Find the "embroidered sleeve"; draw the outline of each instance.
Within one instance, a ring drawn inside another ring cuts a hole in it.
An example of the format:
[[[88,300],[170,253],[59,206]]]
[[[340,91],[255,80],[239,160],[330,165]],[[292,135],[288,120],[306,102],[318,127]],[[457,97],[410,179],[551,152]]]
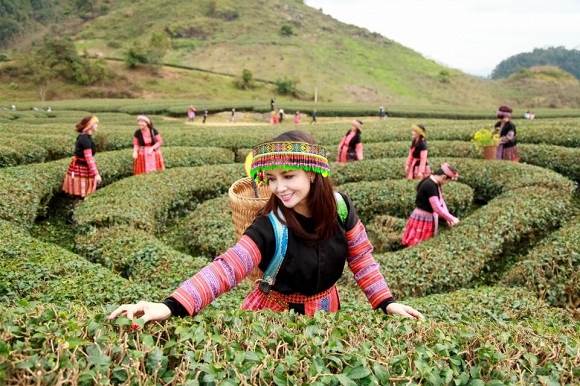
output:
[[[357,159],[358,160],[363,160],[363,145],[360,141],[356,146],[355,148]]]
[[[191,278],[183,282],[170,296],[181,304],[186,310],[189,315],[194,315],[198,313],[220,295],[230,290],[240,283],[259,263],[261,259],[261,253],[257,246],[251,238],[247,236],[242,236],[238,243],[205,267]]]
[[[418,172],[420,174],[424,174],[425,172],[426,165],[427,161],[428,151],[426,150],[422,150],[420,153],[420,162]]]
[[[405,165],[405,166],[407,170],[410,166],[413,158],[413,154],[414,148],[410,148],[407,159]]]
[[[162,137],[158,134],[156,135],[155,136],[155,144],[151,147],[155,150],[159,149],[163,143]]]
[[[134,148],[137,147],[138,149],[139,145],[140,147],[138,139],[135,135],[133,138],[133,144]]]
[[[339,162],[341,162],[341,158],[342,148],[344,146],[346,138],[346,136],[342,138],[338,146],[337,157],[336,161]]]
[[[366,296],[373,309],[377,308],[386,300],[392,300],[393,296],[384,277],[380,271],[380,267],[372,255],[373,248],[367,236],[366,231],[360,219],[352,230],[346,231],[349,255],[347,259],[348,265],[353,274],[358,285]]]
[[[436,213],[447,221],[451,221],[451,220],[455,219],[455,217],[449,213],[449,212],[445,203],[436,196],[433,196],[429,197],[429,202],[434,212]]]
[[[91,176],[95,176],[99,174],[96,163],[94,156],[93,158],[92,150],[89,148],[83,150],[83,154],[86,162],[89,168],[90,174]]]

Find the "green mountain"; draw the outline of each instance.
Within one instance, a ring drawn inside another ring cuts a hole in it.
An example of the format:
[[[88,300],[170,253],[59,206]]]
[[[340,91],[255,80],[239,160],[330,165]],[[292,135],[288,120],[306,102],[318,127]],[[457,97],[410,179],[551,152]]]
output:
[[[54,86],[50,98],[64,98],[122,96],[149,98],[201,98],[225,100],[269,99],[275,92],[274,81],[295,80],[301,99],[312,99],[316,94],[322,102],[424,105],[494,106],[500,103],[533,103],[526,91],[514,91],[508,82],[481,79],[441,65],[398,43],[364,29],[340,22],[316,9],[307,6],[300,0],[115,0],[61,0],[54,2],[54,16],[40,28],[33,29],[55,36],[71,36],[79,52],[104,58],[122,60],[130,46],[147,44],[153,35],[163,35],[170,41],[170,48],[163,59],[163,63],[191,68],[163,67],[152,72],[142,70],[128,71],[120,62],[108,61],[108,68],[118,76],[116,82],[81,88],[62,83]],[[0,81],[7,80],[11,86],[0,86],[0,91],[8,98],[29,98],[35,93],[27,91],[26,79],[3,79],[0,74]],[[248,69],[258,81],[254,89],[242,90],[234,86],[233,77],[240,77],[243,69]],[[23,37],[12,44],[11,48],[26,49],[33,44],[30,38]],[[576,107],[575,98],[562,100],[561,107]],[[72,11],[78,4],[91,5],[78,15]],[[64,17],[62,22],[49,22]]]
[[[555,66],[567,72],[580,79],[580,50],[573,49],[569,50],[564,47],[552,47],[545,49],[535,49],[531,52],[527,53],[521,53],[508,58],[498,64],[492,73],[492,78],[497,79],[506,78],[515,73],[523,69],[530,68],[536,66]]]

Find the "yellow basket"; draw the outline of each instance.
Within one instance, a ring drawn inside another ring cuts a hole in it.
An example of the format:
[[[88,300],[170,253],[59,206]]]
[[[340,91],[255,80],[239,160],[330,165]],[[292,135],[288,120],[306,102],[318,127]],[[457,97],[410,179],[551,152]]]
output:
[[[232,212],[232,218],[234,225],[236,234],[236,238],[240,238],[243,233],[253,222],[258,213],[265,205],[269,199],[271,194],[270,189],[266,186],[257,186],[258,196],[257,198],[251,178],[246,177],[235,182],[229,189],[228,193],[230,205]]]

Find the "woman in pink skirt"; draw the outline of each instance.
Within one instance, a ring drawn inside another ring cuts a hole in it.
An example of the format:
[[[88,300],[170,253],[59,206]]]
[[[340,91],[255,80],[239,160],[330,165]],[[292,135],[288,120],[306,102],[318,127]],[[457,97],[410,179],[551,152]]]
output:
[[[450,227],[458,224],[459,220],[449,212],[442,193],[442,186],[450,181],[457,180],[459,175],[455,168],[445,162],[434,174],[421,180],[417,186],[416,207],[407,221],[402,238],[402,244],[407,247],[416,245],[438,234],[438,218],[442,217]]]
[[[135,131],[133,139],[133,149],[134,171],[134,175],[143,174],[155,171],[161,171],[165,169],[163,157],[160,148],[163,142],[160,135],[153,125],[151,120],[146,115],[140,115],[137,119],[139,129]]]

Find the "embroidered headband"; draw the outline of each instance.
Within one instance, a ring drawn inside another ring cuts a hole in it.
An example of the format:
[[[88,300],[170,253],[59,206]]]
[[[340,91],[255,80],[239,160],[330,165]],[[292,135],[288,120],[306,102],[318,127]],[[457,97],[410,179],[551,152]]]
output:
[[[500,106],[496,113],[497,118],[501,119],[505,117],[507,117],[511,118],[512,116],[512,112],[513,110],[508,106],[503,105],[505,106]]]
[[[151,125],[151,119],[144,115],[140,115],[137,117],[137,121],[143,121],[147,123],[149,125]]]
[[[443,163],[441,166],[441,168],[445,175],[449,178],[453,180],[457,180],[459,178],[459,174],[457,171],[453,171],[448,163]]]
[[[264,172],[268,170],[278,169],[291,170],[301,170],[318,173],[325,177],[329,176],[330,172],[330,168],[326,149],[318,144],[312,144],[304,142],[286,141],[265,142],[254,147],[252,152],[253,156],[250,173],[251,178],[259,182],[264,180]]]
[[[84,131],[88,130],[93,127],[93,126],[99,122],[99,119],[95,116],[91,116],[90,120],[88,121],[83,130]]]
[[[412,128],[412,130],[416,132],[418,134],[426,138],[426,133],[425,129],[417,125],[413,125]]]

